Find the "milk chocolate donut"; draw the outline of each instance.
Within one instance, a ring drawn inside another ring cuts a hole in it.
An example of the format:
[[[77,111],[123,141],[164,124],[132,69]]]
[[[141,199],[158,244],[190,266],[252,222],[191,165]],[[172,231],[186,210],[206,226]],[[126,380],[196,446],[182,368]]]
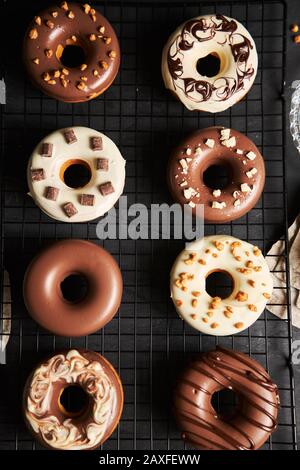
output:
[[[73,3],[64,1],[59,5],[53,5],[39,13],[31,22],[26,32],[23,47],[23,58],[27,72],[31,80],[41,91],[55,99],[70,103],[87,101],[96,97],[105,91],[113,82],[118,72],[120,63],[120,50],[118,40],[113,28],[106,18],[88,4]]]
[[[121,381],[112,365],[102,356],[96,352],[85,350],[70,350],[56,353],[48,359],[40,363],[27,380],[23,395],[23,412],[27,426],[37,440],[45,447],[55,450],[93,450],[109,438],[120,420],[123,406],[123,391]],[[61,400],[64,391],[72,387],[80,387],[85,399],[81,408],[75,412],[66,409]]]
[[[112,319],[120,306],[123,286],[121,272],[115,260],[107,251],[91,242],[73,239],[56,242],[37,255],[28,266],[24,279],[23,289],[25,305],[33,319],[43,327],[57,335],[68,336],[82,336],[90,334],[103,327]],[[71,275],[79,275],[84,278],[87,284],[87,290],[84,297],[74,303],[64,298],[61,288],[62,282]]]
[[[190,19],[176,29],[167,42],[164,48],[162,58],[162,74],[166,88],[172,91],[181,102],[190,110],[214,112],[220,112],[230,107],[243,98],[252,86],[257,72],[258,64],[257,54],[254,40],[244,26],[236,20],[226,16],[211,14]],[[218,63],[214,70],[207,70],[207,67],[199,68],[199,60],[206,60],[213,57]]]
[[[208,352],[201,355],[190,364],[179,379],[174,391],[174,412],[178,425],[182,432],[182,438],[193,446],[203,450],[255,450],[261,447],[276,429],[279,404],[278,389],[262,366],[254,360],[240,352],[218,347],[215,351]],[[224,416],[217,413],[213,407],[211,402],[213,394],[226,389],[231,390],[236,394],[238,401],[235,412],[232,416]]]
[[[260,197],[264,187],[265,177],[265,167],[263,158],[256,146],[248,137],[235,130],[222,127],[209,127],[195,132],[182,141],[180,145],[172,152],[168,162],[167,179],[170,191],[174,199],[182,205],[187,204],[191,207],[194,214],[196,214],[196,204],[204,204],[204,220],[209,223],[220,223],[229,222],[243,216],[252,209]],[[208,188],[203,179],[204,172],[215,165],[225,166],[228,174],[228,184],[222,188]]]

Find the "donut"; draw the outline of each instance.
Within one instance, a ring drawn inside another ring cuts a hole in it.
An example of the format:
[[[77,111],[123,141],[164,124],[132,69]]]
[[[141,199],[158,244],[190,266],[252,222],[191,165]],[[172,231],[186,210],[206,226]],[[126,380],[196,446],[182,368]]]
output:
[[[23,412],[27,426],[33,435],[41,444],[49,449],[58,450],[93,450],[109,438],[119,422],[123,406],[123,390],[119,376],[111,364],[102,356],[95,351],[73,349],[56,353],[46,360],[40,363],[28,378],[24,388],[23,399]],[[83,398],[79,403],[77,398],[77,406],[80,405],[76,411],[67,408],[63,402],[63,395],[67,390],[75,403],[74,392],[81,393]]]
[[[188,248],[181,252],[175,261],[171,271],[170,281],[171,297],[179,316],[191,326],[203,333],[218,336],[231,335],[244,330],[252,325],[262,313],[271,295],[273,286],[272,279],[267,263],[259,248],[249,243],[228,235],[214,235],[204,237],[188,244]],[[208,293],[206,284],[208,276],[216,272],[220,272],[226,274],[232,282],[232,292],[227,298],[222,298],[218,296],[213,297]]]
[[[256,450],[262,446],[277,427],[277,418],[280,401],[277,387],[263,367],[253,359],[238,351],[217,347],[216,350],[204,353],[199,356],[189,365],[178,380],[174,393],[174,412],[177,423],[182,432],[182,436],[185,441],[195,447],[204,450]],[[215,393],[226,389],[234,392],[237,399],[237,404],[233,414],[228,416],[217,413],[212,404],[212,397]]]
[[[32,260],[25,273],[23,288],[24,301],[30,315],[39,325],[57,335],[74,337],[87,335],[104,327],[114,316],[120,306],[123,286],[121,272],[115,260],[107,251],[93,243],[82,240],[70,239],[56,242],[45,249]],[[79,286],[78,292],[71,287]],[[78,281],[84,282],[83,287]],[[64,288],[66,283],[69,289]]]
[[[214,113],[223,111],[232,106],[243,98],[249,91],[255,79],[258,66],[258,61],[255,43],[249,32],[236,20],[226,16],[211,14],[190,19],[176,29],[174,33],[170,36],[163,50],[162,59],[162,74],[165,85],[189,110],[205,111]]]
[[[23,59],[29,78],[36,87],[50,97],[69,103],[82,102],[92,99],[103,93],[113,82],[118,72],[120,64],[120,51],[118,39],[113,28],[106,18],[88,4],[73,3],[64,1],[59,5],[52,5],[38,14],[31,22],[25,34],[23,45]]]
[[[202,204],[204,218],[207,223],[220,223],[229,222],[243,216],[254,207],[260,197],[264,187],[265,179],[265,167],[263,158],[256,146],[248,137],[235,130],[222,127],[209,127],[195,132],[187,137],[183,141],[170,155],[167,172],[167,180],[170,192],[176,202],[189,205],[193,213],[197,215],[197,205]],[[225,183],[219,187],[214,177],[210,187],[204,179],[208,171],[213,171],[213,176],[218,167],[225,171],[227,178]]]
[[[54,219],[64,222],[84,222],[98,218],[110,210],[118,200],[123,191],[125,182],[125,161],[115,143],[105,135],[95,130],[84,127],[75,127],[57,130],[46,137],[36,146],[28,162],[27,177],[30,195],[43,212]]]

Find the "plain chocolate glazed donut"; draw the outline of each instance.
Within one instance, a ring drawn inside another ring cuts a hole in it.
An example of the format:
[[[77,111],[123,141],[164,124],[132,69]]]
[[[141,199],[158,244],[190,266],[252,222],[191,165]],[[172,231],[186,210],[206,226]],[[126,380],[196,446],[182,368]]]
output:
[[[106,18],[88,4],[73,3],[64,1],[57,5],[52,5],[38,14],[31,22],[26,32],[23,45],[23,58],[26,70],[33,84],[46,94],[58,100],[71,103],[87,101],[96,97],[105,91],[113,82],[118,72],[120,64],[120,51],[118,39],[113,28]],[[67,63],[65,58],[67,47],[72,48],[70,61],[70,55]]]
[[[264,187],[265,179],[265,167],[263,158],[255,144],[245,135],[235,130],[217,126],[199,130],[186,137],[177,148],[172,151],[168,162],[167,179],[169,189],[175,201],[183,205],[187,204],[191,207],[194,214],[196,214],[196,206],[200,204],[204,205],[204,220],[209,223],[220,223],[229,222],[243,216],[254,207],[260,197]],[[227,169],[228,181],[224,188],[217,187],[213,188],[207,186],[204,180],[204,174],[207,169],[216,166],[222,166]]]
[[[75,240],[63,240],[55,243],[44,250],[34,258],[27,269],[24,280],[23,289],[25,304],[30,314],[36,322],[46,329],[58,335],[65,336],[82,336],[90,334],[103,327],[112,319],[120,306],[123,286],[121,272],[115,260],[107,251],[93,243],[86,241],[73,239]],[[61,283],[71,275],[80,275],[87,281],[87,293],[81,301],[71,302],[64,298],[61,288]]]
[[[218,347],[215,351],[204,353],[188,367],[178,381],[174,395],[174,409],[175,417],[182,432],[182,438],[197,448],[205,450],[255,450],[261,447],[277,427],[277,419],[279,404],[278,390],[268,374],[261,365],[241,352]],[[236,393],[238,400],[235,413],[231,416],[227,417],[218,414],[213,407],[211,401],[213,394],[223,389],[229,389]]]
[[[23,394],[23,412],[26,423],[30,431],[41,444],[49,449],[62,450],[91,450],[96,448],[109,438],[119,422],[123,406],[123,389],[119,376],[111,364],[97,352],[86,350],[77,350],[76,349],[57,352],[47,359],[43,361],[35,368],[26,381]],[[62,401],[62,396],[65,390],[73,387],[80,388],[86,399],[76,412],[66,409]]]

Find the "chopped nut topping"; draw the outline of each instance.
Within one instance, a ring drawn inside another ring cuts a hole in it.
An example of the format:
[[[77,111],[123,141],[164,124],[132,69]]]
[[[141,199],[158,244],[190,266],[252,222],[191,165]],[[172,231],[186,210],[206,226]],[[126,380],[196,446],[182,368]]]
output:
[[[212,256],[215,258],[219,257],[218,256],[218,254],[216,253],[212,253]]]
[[[271,295],[270,294],[265,292],[264,294],[263,292],[263,296],[267,299],[270,299],[271,297]]]
[[[221,143],[223,145],[227,147],[228,148],[235,147],[236,145],[236,139],[233,135],[232,137],[226,140],[222,140]]]
[[[236,270],[241,273],[244,274],[250,274],[252,273],[252,269],[246,268],[237,268]]]
[[[67,11],[69,9],[68,5],[66,1],[63,1],[60,6],[61,9],[62,7],[62,9]]]
[[[236,295],[235,299],[240,302],[242,302],[247,301],[248,297],[248,294],[242,291],[239,291]]]
[[[87,64],[81,64],[80,69],[82,71],[86,70],[87,68]]]
[[[47,58],[51,58],[53,54],[53,51],[50,49],[46,49],[45,52],[45,54]]]
[[[297,33],[299,30],[299,28],[297,24],[292,24],[290,28],[290,31],[294,33]]]
[[[244,325],[244,323],[242,322],[238,322],[234,324],[234,327],[237,329],[241,329]]]
[[[247,183],[242,183],[244,184],[241,184],[240,188],[242,192],[246,193],[251,192],[251,188],[250,187]]]
[[[56,11],[52,11],[51,14],[53,18],[56,18],[58,16],[58,12]]]
[[[175,301],[177,307],[178,306],[179,307],[183,305],[183,301],[178,299],[178,300]]]
[[[208,247],[205,251],[205,253],[210,253],[211,251]]]
[[[82,81],[80,81],[76,86],[79,90],[84,91],[87,89],[87,85]]]
[[[48,82],[51,78],[50,74],[48,72],[44,72],[46,73],[43,73],[42,77],[44,81]]]
[[[35,16],[34,21],[36,24],[40,26],[42,21],[41,22],[41,17],[39,16]]]
[[[222,251],[224,249],[224,245],[223,243],[218,241],[214,241],[214,244],[218,251]]]
[[[98,70],[94,69],[93,71],[93,75],[96,76],[100,75],[99,74]]]
[[[254,288],[255,286],[255,281],[253,280],[249,280],[247,281],[250,286]]]
[[[108,56],[111,60],[112,59],[116,58],[117,54],[116,51],[112,50],[108,52]],[[188,153],[187,155],[189,155]]]
[[[300,43],[300,35],[298,34],[293,37],[293,41],[296,43]]]
[[[66,80],[62,78],[60,79],[62,86],[66,88],[68,84],[67,80]]]
[[[262,254],[261,250],[256,246],[254,246],[253,251],[254,255],[258,257],[259,256]]]
[[[226,207],[226,202],[221,202],[213,201],[212,204],[212,208],[217,209],[222,209]]]
[[[192,296],[197,297],[198,297],[202,294],[198,291],[193,291],[192,294]]]
[[[209,326],[213,329],[217,329],[215,328],[219,327],[219,324],[215,322],[214,322]]]
[[[214,314],[214,312],[210,310],[207,312],[207,316],[211,318]]]
[[[203,317],[202,320],[204,323],[208,323],[209,319],[207,317]]]
[[[47,82],[47,83],[51,85],[55,85],[56,84],[56,80],[52,79]]]
[[[231,243],[231,249],[232,251],[241,246],[241,242],[237,241],[235,241]]]
[[[99,62],[100,66],[104,69],[107,69],[108,67],[108,63],[106,61],[102,60]]]
[[[214,189],[212,193],[214,197],[218,197],[221,196],[221,190],[219,189]]]
[[[74,35],[72,35],[71,38],[73,42],[77,42],[77,37]]]
[[[230,318],[233,316],[233,313],[227,310],[224,310],[223,313],[225,317]]]
[[[54,78],[59,78],[61,74],[62,73],[58,70],[55,70],[53,73]]]
[[[241,261],[242,260],[241,256],[234,256],[234,257],[237,261]]]
[[[39,61],[40,63],[39,58],[34,58],[33,60],[33,64],[34,63],[38,65],[39,65]]]
[[[192,299],[192,307],[195,308],[197,307],[198,301],[197,299]]]
[[[38,37],[38,33],[37,29],[34,28],[30,30],[28,34],[29,38],[34,40],[35,39]]]
[[[98,28],[98,32],[102,34],[104,34],[105,30],[105,26],[99,26]]]
[[[85,13],[88,14],[90,13],[91,7],[89,4],[86,3],[82,5],[83,8]]]
[[[215,143],[214,139],[208,139],[205,141],[205,145],[210,148],[213,148],[215,144]]]
[[[257,307],[253,304],[248,304],[248,308],[250,311],[257,312]]]
[[[233,308],[229,305],[228,305],[225,307],[226,309],[227,310],[232,313],[233,313]]]
[[[204,259],[200,259],[199,258],[198,263],[202,265],[206,265],[206,261]]]
[[[88,82],[88,78],[85,76],[81,76],[80,78],[81,80],[86,82],[87,80]]]
[[[64,68],[63,67],[62,72],[63,74],[68,76],[69,74],[69,73],[68,69]]]
[[[197,318],[196,314],[192,314],[190,315],[193,320],[195,320]]]
[[[260,272],[262,270],[262,266],[254,266],[254,268],[253,268],[255,272]]]
[[[90,34],[89,36],[89,40],[92,41],[96,41],[97,37],[95,34]]]
[[[185,260],[184,259],[184,263],[187,265],[190,265],[194,263],[196,260],[197,254],[195,253],[190,253],[189,256],[190,257]]]
[[[254,263],[250,260],[248,260],[245,264],[247,268],[249,268],[253,269],[254,267]]]
[[[74,19],[75,18],[75,14],[70,10],[67,15],[69,19]]]
[[[53,29],[55,25],[54,24],[52,21],[48,20],[46,21],[45,22],[46,26],[50,29]]]
[[[104,37],[103,40],[108,46],[110,44],[112,40],[111,37],[107,36],[109,37]]]
[[[246,155],[246,157],[250,160],[254,160],[256,158],[256,154],[252,151],[249,151]]]
[[[220,303],[222,299],[221,298],[217,296],[218,297],[214,297],[211,302],[210,304],[210,308],[212,309],[216,309]]]

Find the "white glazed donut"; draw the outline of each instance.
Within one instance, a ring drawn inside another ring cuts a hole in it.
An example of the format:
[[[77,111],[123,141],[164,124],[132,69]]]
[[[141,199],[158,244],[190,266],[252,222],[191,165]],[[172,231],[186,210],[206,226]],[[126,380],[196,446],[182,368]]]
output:
[[[254,40],[244,26],[234,19],[220,15],[212,15],[200,16],[189,20],[177,28],[168,40],[163,50],[162,61],[162,74],[166,88],[171,90],[189,110],[198,110],[212,112],[220,112],[230,107],[243,98],[252,86],[257,72],[258,60]],[[218,57],[220,61],[220,69],[216,76],[210,77],[200,74],[197,69],[198,60],[210,55]]]
[[[189,244],[188,249],[181,252],[174,264],[171,273],[171,296],[179,316],[193,327],[206,334],[221,336],[234,334],[247,328],[256,321],[263,311],[268,300],[271,296],[273,285],[268,266],[259,248],[246,242],[227,235],[215,235],[202,238]],[[218,297],[211,297],[206,290],[206,277],[215,271],[223,271],[231,277],[233,282],[233,289],[231,295],[225,299]]]
[[[119,150],[112,140],[105,135],[95,130],[84,127],[74,127],[57,130],[43,139],[34,150],[28,162],[27,176],[30,193],[37,205],[49,216],[57,220],[65,222],[82,222],[92,220],[101,216],[111,209],[119,198],[123,191],[125,180],[125,162]],[[66,185],[64,181],[64,176],[66,169],[75,164],[86,167],[91,179],[82,187],[73,188]]]

